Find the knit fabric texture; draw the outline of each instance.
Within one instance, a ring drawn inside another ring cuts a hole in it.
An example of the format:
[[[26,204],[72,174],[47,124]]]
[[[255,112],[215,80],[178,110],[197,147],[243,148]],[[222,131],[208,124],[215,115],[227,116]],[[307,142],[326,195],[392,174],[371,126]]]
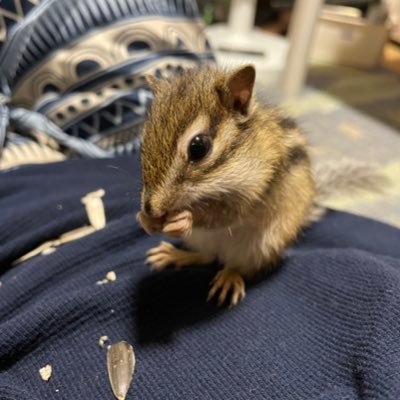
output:
[[[139,209],[140,184],[138,159],[134,157],[113,159],[71,160],[58,163],[24,167],[0,174],[0,345],[0,400],[93,399],[112,399],[106,364],[106,349],[99,346],[99,338],[106,334],[112,343],[125,339],[134,346],[137,362],[133,381],[127,399],[171,400],[182,399],[256,399],[398,400],[400,396],[400,231],[390,226],[349,214],[332,212],[300,237],[276,272],[248,286],[245,300],[234,309],[220,308],[206,300],[209,283],[217,271],[217,266],[190,267],[180,271],[169,269],[159,273],[153,272],[144,264],[145,251],[159,242],[160,237],[148,237],[135,222],[135,212]],[[105,189],[106,227],[86,237],[59,247],[51,254],[38,256],[13,267],[12,262],[44,242],[89,223],[80,197],[99,188]],[[48,383],[41,379],[39,369],[51,364],[53,372]],[[95,285],[110,271],[116,272],[116,280],[103,285]]]

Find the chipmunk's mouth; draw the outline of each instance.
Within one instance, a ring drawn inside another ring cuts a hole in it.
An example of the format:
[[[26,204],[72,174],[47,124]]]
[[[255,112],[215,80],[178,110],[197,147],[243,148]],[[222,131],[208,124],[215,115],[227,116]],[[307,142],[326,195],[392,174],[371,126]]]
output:
[[[143,211],[141,211],[137,213],[136,218],[137,220],[146,232],[151,235],[161,231],[162,228],[164,224],[164,220],[163,219],[151,217]]]

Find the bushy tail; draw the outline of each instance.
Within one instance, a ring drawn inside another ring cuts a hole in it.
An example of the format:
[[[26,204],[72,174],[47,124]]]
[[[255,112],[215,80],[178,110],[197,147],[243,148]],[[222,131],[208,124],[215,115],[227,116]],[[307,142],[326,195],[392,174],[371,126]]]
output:
[[[356,195],[363,192],[376,193],[382,193],[390,186],[390,182],[387,176],[380,172],[376,166],[352,160],[344,160],[334,163],[326,163],[315,166],[313,172],[315,184],[316,192],[315,200],[310,212],[306,225],[317,221],[322,217],[326,210],[324,203],[337,197],[345,195],[350,196]]]

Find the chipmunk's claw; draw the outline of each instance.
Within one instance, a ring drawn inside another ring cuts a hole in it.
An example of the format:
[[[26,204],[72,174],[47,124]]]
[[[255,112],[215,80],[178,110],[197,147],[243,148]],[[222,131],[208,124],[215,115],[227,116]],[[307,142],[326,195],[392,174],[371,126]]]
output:
[[[147,257],[144,263],[150,265],[152,270],[159,271],[163,270],[169,265],[173,264],[175,262],[174,251],[176,248],[171,244],[167,242],[163,241],[158,246],[151,249],[146,253]]]
[[[147,256],[150,256],[162,253],[168,253],[175,249],[174,245],[165,241],[162,241],[159,245],[159,246],[149,249],[146,253]]]
[[[227,297],[229,291],[231,291],[231,296],[230,307],[237,305],[239,301],[243,300],[245,296],[245,284],[243,279],[241,275],[234,271],[227,269],[223,269],[217,273],[211,283],[212,286],[208,294],[207,301],[209,301],[215,296],[218,291],[220,291],[217,302],[220,307],[225,301]]]

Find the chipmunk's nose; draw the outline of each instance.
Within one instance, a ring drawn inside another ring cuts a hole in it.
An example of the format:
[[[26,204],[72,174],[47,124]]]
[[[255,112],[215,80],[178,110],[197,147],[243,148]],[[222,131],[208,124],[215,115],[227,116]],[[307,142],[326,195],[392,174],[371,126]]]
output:
[[[143,210],[145,214],[149,217],[154,218],[158,218],[156,219],[163,218],[166,214],[166,212],[165,211],[156,209],[152,204],[150,198],[146,198],[144,201],[143,206]]]

